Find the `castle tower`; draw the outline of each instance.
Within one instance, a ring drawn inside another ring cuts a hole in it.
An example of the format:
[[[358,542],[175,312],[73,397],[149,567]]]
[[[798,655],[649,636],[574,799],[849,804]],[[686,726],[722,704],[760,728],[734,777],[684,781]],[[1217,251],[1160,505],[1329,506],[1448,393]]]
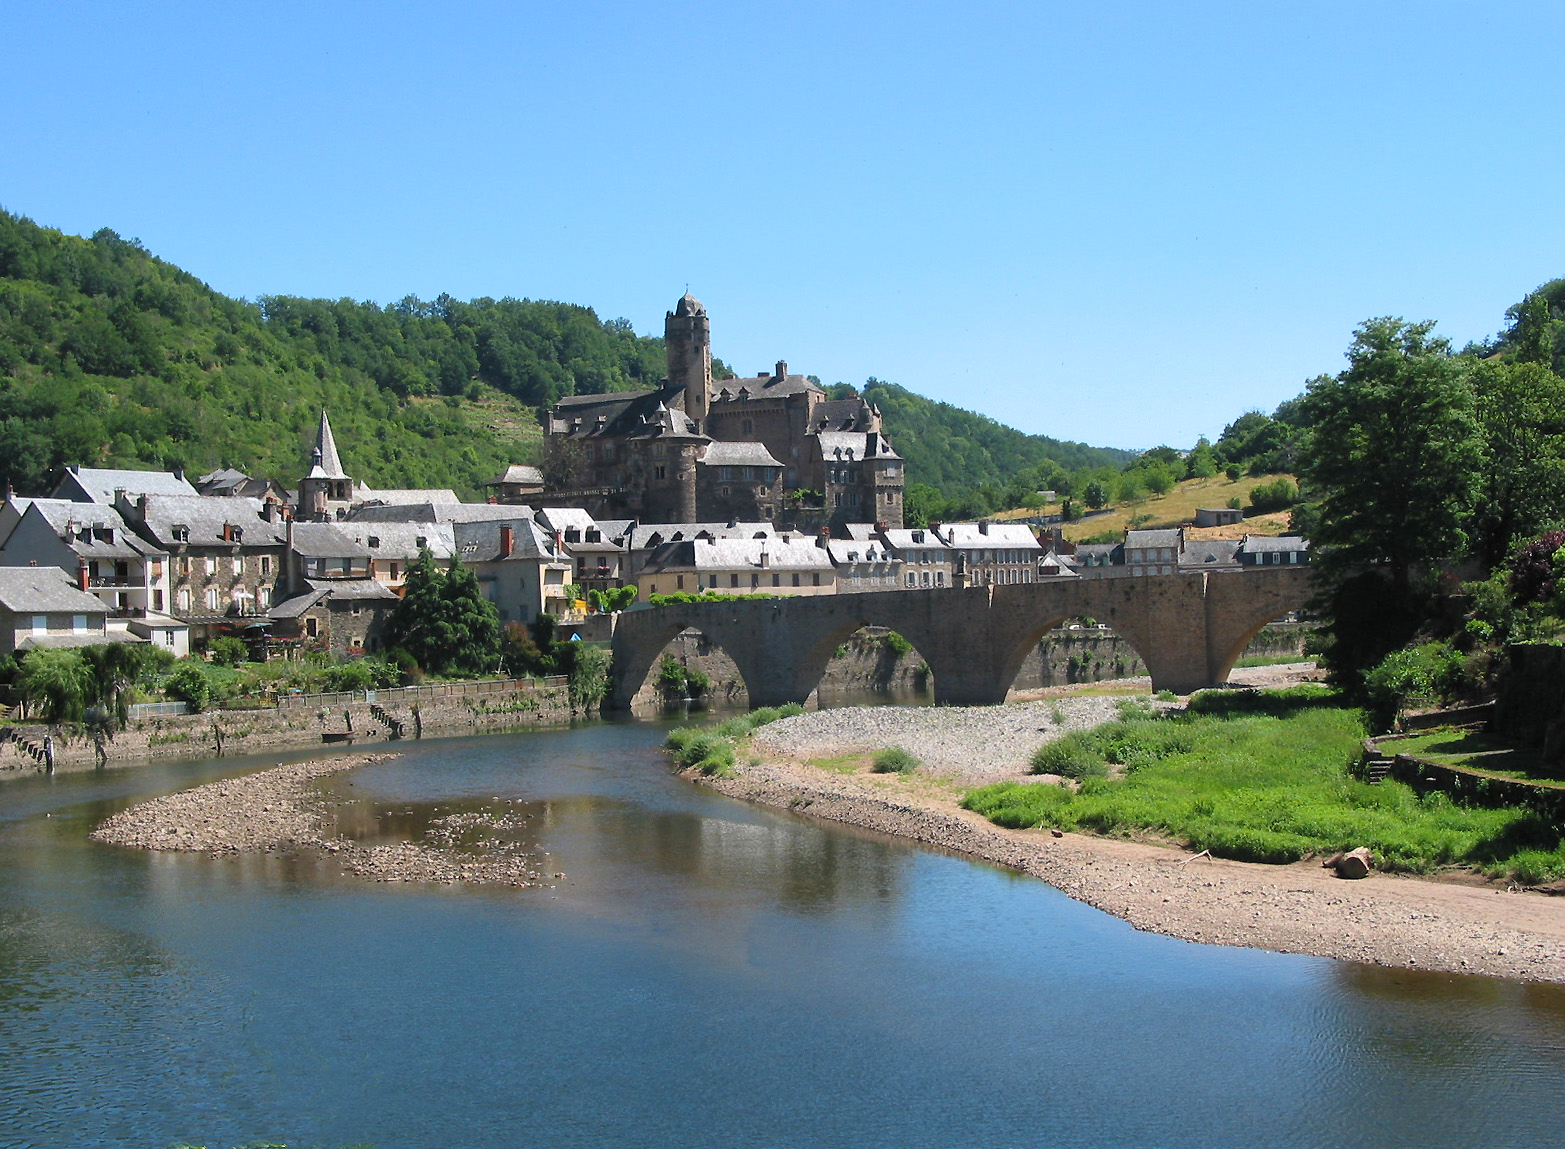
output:
[[[327,416],[323,410],[315,444],[312,450],[309,473],[300,481],[299,492],[298,517],[303,520],[327,521],[343,517],[351,506],[353,495],[353,480],[344,472]]]
[[[703,430],[711,402],[712,380],[709,321],[704,306],[688,292],[678,301],[675,310],[666,314],[665,333],[668,379],[673,388],[683,388],[683,400],[685,413]]]

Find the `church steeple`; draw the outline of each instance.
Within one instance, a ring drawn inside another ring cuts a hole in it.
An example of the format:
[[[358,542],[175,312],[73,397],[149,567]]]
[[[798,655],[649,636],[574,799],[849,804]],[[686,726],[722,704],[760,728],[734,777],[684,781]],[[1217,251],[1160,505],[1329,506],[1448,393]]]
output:
[[[297,517],[304,520],[327,521],[345,516],[352,505],[353,495],[353,480],[344,472],[327,415],[323,409],[315,443],[312,449],[308,474],[300,481]]]

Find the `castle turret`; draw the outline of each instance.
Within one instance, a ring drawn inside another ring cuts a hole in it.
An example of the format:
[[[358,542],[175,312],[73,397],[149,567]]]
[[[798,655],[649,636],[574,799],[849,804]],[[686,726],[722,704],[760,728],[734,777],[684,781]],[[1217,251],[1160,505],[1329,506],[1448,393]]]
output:
[[[683,389],[684,412],[703,430],[711,402],[712,380],[709,320],[703,305],[687,292],[678,302],[675,310],[666,314],[665,333],[668,380],[673,389]]]

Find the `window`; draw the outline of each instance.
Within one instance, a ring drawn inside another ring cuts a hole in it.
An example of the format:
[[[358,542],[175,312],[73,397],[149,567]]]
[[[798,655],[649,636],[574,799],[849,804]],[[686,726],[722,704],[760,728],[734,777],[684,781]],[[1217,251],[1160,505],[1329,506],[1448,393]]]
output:
[[[241,555],[233,555],[231,562],[232,573],[236,576],[243,574],[243,560]]]
[[[208,555],[204,560],[205,572],[208,577],[215,575],[216,571],[216,557]]]
[[[168,647],[173,647],[175,643],[175,636],[173,630],[166,630],[162,632],[165,643]]]
[[[771,577],[771,585],[774,587],[781,587],[781,576],[777,573],[773,573]]]
[[[305,626],[306,636],[310,638],[316,638],[319,634],[319,626],[317,618],[308,616],[305,620]]]
[[[152,610],[157,613],[162,613],[164,609],[164,593],[160,588],[152,591]]]
[[[911,588],[917,585],[917,574],[911,571],[905,572],[905,583],[907,587]]]
[[[260,572],[262,576],[269,576],[271,572],[271,560],[270,556],[264,555],[260,557]]]
[[[821,574],[817,572],[813,574],[813,585],[817,587],[821,586]]]
[[[389,576],[390,580],[395,581],[400,577],[400,564],[396,562],[389,563]]]
[[[739,577],[737,573],[730,573],[730,588],[736,588],[739,586]]]
[[[935,571],[935,585],[941,587],[945,586],[946,582],[946,575],[944,571]]]
[[[219,593],[217,587],[209,587],[206,592],[206,605],[208,610],[215,611],[219,608]]]
[[[748,435],[753,433],[753,421],[750,419],[742,419],[742,434]]]
[[[684,577],[682,574],[676,576],[676,586],[678,590],[684,590]]]
[[[190,589],[188,587],[179,589],[178,596],[179,609],[181,613],[189,613],[191,609],[191,604],[192,598]]]
[[[930,571],[921,572],[921,585],[927,587],[932,584],[931,583]]]
[[[658,480],[666,480],[666,467],[663,465],[656,465],[654,468],[654,477]]]
[[[792,575],[792,586],[797,587],[801,585],[800,576],[797,572]]]
[[[48,627],[48,620],[47,615],[32,615],[32,628],[33,635],[43,635],[47,633]]]
[[[72,632],[75,634],[82,634],[86,633],[88,628],[86,614],[72,615]]]
[[[760,577],[758,573],[752,571],[751,578],[751,588],[754,589],[758,588],[760,584]]]

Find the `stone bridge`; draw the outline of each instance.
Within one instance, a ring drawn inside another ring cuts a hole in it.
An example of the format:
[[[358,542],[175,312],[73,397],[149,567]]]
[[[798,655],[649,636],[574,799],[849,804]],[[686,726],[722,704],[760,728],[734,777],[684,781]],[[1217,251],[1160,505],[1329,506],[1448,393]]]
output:
[[[1135,649],[1149,669],[1154,689],[1182,693],[1223,682],[1246,645],[1265,624],[1304,604],[1313,596],[1307,566],[1138,577],[1074,578],[1028,584],[676,604],[621,614],[614,632],[612,705],[623,710],[653,697],[655,668],[666,645],[687,627],[701,631],[737,664],[754,707],[808,700],[838,646],[862,626],[888,627],[910,640],[930,667],[937,702],[965,705],[1002,703],[1026,656],[1044,634],[1073,618],[1087,616],[1109,626]]]

